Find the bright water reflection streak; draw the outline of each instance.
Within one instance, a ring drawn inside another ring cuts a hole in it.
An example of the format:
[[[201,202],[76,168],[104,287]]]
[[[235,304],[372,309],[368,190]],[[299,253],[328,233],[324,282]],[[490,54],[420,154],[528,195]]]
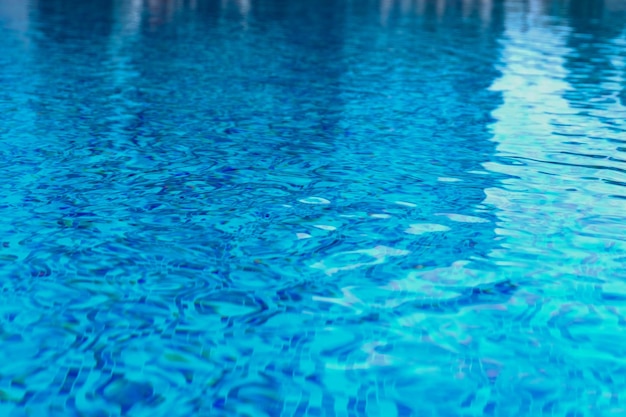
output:
[[[522,287],[506,305],[509,312],[519,317],[514,333],[522,337],[533,347],[527,350],[527,362],[518,360],[519,378],[559,382],[554,385],[556,410],[565,410],[569,405],[572,415],[620,415],[626,412],[619,398],[624,391],[625,362],[621,359],[626,339],[624,329],[626,290],[626,147],[626,107],[622,98],[624,87],[624,28],[618,28],[616,36],[602,42],[587,34],[574,32],[566,15],[546,12],[550,5],[540,1],[511,3],[507,7],[501,66],[502,76],[491,88],[503,93],[503,103],[493,114],[497,121],[492,127],[497,145],[497,160],[485,164],[485,169],[511,176],[498,186],[486,190],[486,203],[498,208],[497,232],[502,246],[491,253],[492,259],[513,277]],[[595,83],[586,83],[578,71],[588,71],[600,57],[614,65],[594,68],[604,72]],[[582,55],[571,47],[569,39],[584,38],[598,49],[597,56]],[[568,68],[569,57],[583,63],[577,68]],[[539,415],[542,410],[531,407],[530,415]],[[585,378],[571,378],[574,374]]]
[[[0,278],[4,299],[0,322],[0,415],[259,416],[593,416],[625,414],[626,231],[625,10],[618,1],[374,0],[236,0],[0,1],[0,79],[7,87],[0,95],[1,206],[7,219],[0,227]]]

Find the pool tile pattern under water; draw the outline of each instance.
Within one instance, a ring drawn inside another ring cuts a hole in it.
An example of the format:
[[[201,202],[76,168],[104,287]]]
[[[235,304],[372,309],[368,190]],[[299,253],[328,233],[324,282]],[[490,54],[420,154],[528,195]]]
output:
[[[0,0],[0,208],[0,283],[3,301],[0,310],[0,416],[446,416],[626,416],[626,121],[626,8],[619,0],[401,1],[388,0],[146,1]]]

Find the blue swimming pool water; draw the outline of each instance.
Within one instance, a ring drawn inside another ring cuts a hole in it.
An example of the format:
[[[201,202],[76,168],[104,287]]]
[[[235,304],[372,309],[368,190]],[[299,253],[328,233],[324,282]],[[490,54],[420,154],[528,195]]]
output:
[[[0,416],[377,416],[386,417],[553,416],[626,416],[626,4],[620,0],[523,1],[433,0],[184,0],[0,0],[0,359]]]

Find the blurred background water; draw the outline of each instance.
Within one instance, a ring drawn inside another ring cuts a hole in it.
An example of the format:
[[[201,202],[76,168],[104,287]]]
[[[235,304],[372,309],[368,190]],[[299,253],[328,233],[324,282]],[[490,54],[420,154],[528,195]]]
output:
[[[5,416],[491,416],[624,416],[626,409],[626,4],[623,0],[65,0],[0,0],[0,287],[0,415]]]

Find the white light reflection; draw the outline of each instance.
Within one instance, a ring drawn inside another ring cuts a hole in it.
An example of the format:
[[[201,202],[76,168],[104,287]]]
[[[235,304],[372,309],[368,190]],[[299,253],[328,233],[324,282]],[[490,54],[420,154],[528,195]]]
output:
[[[37,85],[39,81],[37,71],[32,70],[36,56],[36,43],[32,41],[37,37],[37,29],[31,22],[31,15],[35,6],[33,1],[24,0],[22,1],[0,1],[0,30],[2,30],[2,42],[10,45],[15,41],[16,48],[8,47],[0,58],[0,79],[8,80],[12,88],[4,88],[3,92],[14,104],[14,111],[3,114],[3,127],[13,134],[3,135],[3,145],[7,150],[9,145],[23,146],[24,142],[18,131],[29,136],[36,130],[35,125],[37,118],[37,112],[31,104],[34,97],[36,97]]]
[[[141,16],[143,5],[143,0],[132,0],[128,2],[124,1],[116,1],[114,11],[115,21],[109,41],[109,53],[111,70],[115,85],[127,85],[138,73],[133,66],[131,57],[126,51],[138,36],[141,24]]]
[[[497,156],[505,158],[484,164],[487,170],[507,175],[501,186],[485,190],[487,197],[485,202],[497,207],[500,221],[495,232],[504,238],[502,248],[490,254],[496,263],[511,264],[517,260],[527,273],[534,269],[549,270],[554,273],[576,273],[575,266],[592,258],[594,252],[619,244],[626,250],[626,242],[614,240],[626,232],[626,228],[616,227],[615,220],[606,224],[597,220],[608,217],[626,219],[626,200],[611,197],[617,195],[626,196],[626,188],[609,184],[606,180],[626,180],[625,176],[614,170],[619,163],[610,161],[608,157],[616,154],[617,144],[609,139],[615,135],[604,120],[615,119],[620,112],[625,115],[619,104],[607,105],[593,115],[572,106],[565,96],[576,88],[568,82],[567,57],[578,53],[567,45],[572,32],[565,19],[559,21],[549,20],[542,9],[544,3],[539,0],[507,3],[501,70],[502,76],[491,88],[503,94],[503,104],[492,114],[497,120],[493,127]],[[588,155],[607,156],[599,162]],[[608,225],[612,222],[615,229],[611,231]]]
[[[222,10],[227,9],[230,5],[234,5],[241,16],[242,20],[242,25],[246,28],[248,24],[248,20],[251,9],[251,0],[221,0],[221,6]]]
[[[30,26],[30,15],[29,17],[31,2],[27,1],[0,1],[0,26],[20,34],[20,38],[28,43],[28,39],[26,35]]]
[[[389,16],[393,7],[394,1],[395,0],[381,0],[380,5],[380,13],[381,25],[386,26],[388,21]]]

